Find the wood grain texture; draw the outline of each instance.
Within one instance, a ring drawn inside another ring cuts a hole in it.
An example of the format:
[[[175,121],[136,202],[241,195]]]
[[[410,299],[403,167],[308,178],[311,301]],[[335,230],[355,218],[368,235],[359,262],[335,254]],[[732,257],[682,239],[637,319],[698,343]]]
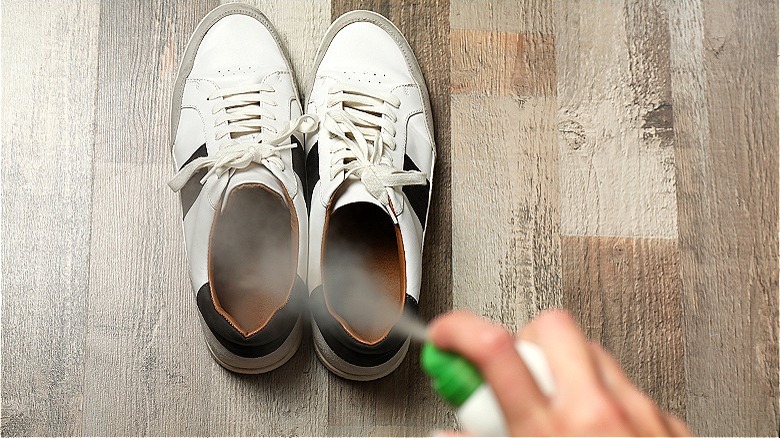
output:
[[[768,1],[746,2],[687,1],[669,3],[671,50],[679,213],[679,233],[686,332],[687,418],[695,433],[719,435],[777,435],[779,418],[778,394],[778,136],[777,3]]]
[[[560,272],[558,172],[555,119],[555,59],[551,29],[553,17],[544,6],[538,10],[542,23],[526,23],[525,12],[500,5],[501,13],[511,15],[497,22],[482,18],[477,20],[480,30],[453,29],[451,41],[452,60],[453,214],[453,262],[455,307],[469,309],[503,323],[515,331],[542,309],[560,305]],[[452,19],[473,13],[474,1],[452,2],[451,13]],[[511,32],[502,30],[509,21],[517,23]]]
[[[656,2],[614,1],[594,2],[565,0],[557,3],[555,32],[558,81],[558,120],[561,182],[561,233],[569,235],[588,235],[677,238],[674,157],[671,139],[671,106],[670,101],[667,22]]]
[[[530,32],[503,32],[467,29],[453,29],[451,36],[452,66],[452,94],[535,96],[549,95],[554,88],[555,73],[555,50],[553,35]]]
[[[452,3],[455,7],[451,9],[450,22],[451,28],[464,29],[485,30],[499,32],[535,33],[542,35],[553,35],[554,21],[550,19],[555,15],[554,1],[548,0],[458,0]]]
[[[349,10],[362,9],[372,10],[386,16],[399,28],[414,50],[429,89],[435,124],[435,137],[437,153],[430,210],[423,257],[423,275],[420,304],[421,317],[425,320],[452,308],[452,255],[450,170],[451,166],[449,90],[450,86],[449,27],[449,4],[447,0],[411,1],[392,0],[388,1],[334,0],[332,4],[332,20]],[[413,346],[397,372],[377,382],[355,384],[331,375],[329,382],[329,422],[328,435],[425,435],[435,428],[453,427],[455,422],[452,410],[432,392],[429,381],[419,367],[419,347]]]
[[[2,4],[4,18],[2,28],[2,186],[2,267],[2,435],[81,435],[82,429],[81,413],[83,400],[84,346],[89,261],[93,126],[98,48],[99,5],[97,1],[49,2],[32,7],[24,1],[7,1]]]
[[[565,236],[561,239],[563,283],[563,305],[574,315],[589,338],[599,342],[618,360],[628,375],[640,389],[646,392],[664,409],[684,418],[685,412],[685,382],[683,341],[683,319],[680,293],[679,253],[675,239],[573,236]]]
[[[421,313],[425,320],[453,307],[471,309],[515,329],[544,308],[564,305],[592,337],[616,355],[633,380],[662,406],[685,417],[697,435],[776,435],[780,418],[778,370],[778,132],[777,3],[761,0],[751,2],[635,0],[412,0],[250,0],[272,20],[290,52],[299,83],[305,82],[320,38],[333,17],[355,8],[375,9],[398,24],[418,56],[430,90],[436,124],[438,159],[425,253]],[[419,435],[456,425],[453,413],[433,392],[419,368],[417,347],[395,373],[375,383],[354,383],[330,375],[314,356],[308,332],[299,351],[285,367],[263,376],[237,376],[214,364],[203,341],[187,273],[177,196],[164,185],[172,175],[167,137],[170,96],[181,53],[196,24],[218,1],[159,0],[152,2],[3,0],[2,9],[2,263],[2,435]]]
[[[591,338],[602,343],[618,360],[631,378],[663,408],[681,416],[685,415],[685,375],[680,365],[684,360],[683,315],[680,294],[680,270],[677,234],[668,20],[665,10],[658,2],[610,1],[603,2],[559,1],[557,5],[556,42],[561,203],[563,303]]]
[[[181,2],[102,4],[101,12],[99,78],[95,127],[93,203],[90,276],[88,303],[89,310],[83,410],[84,433],[90,435],[209,435],[209,374],[220,372],[210,359],[200,337],[193,294],[187,277],[176,196],[164,184],[171,174],[170,147],[167,140],[170,97],[180,54],[196,24],[214,4]]]
[[[238,375],[225,370],[214,363],[203,344],[201,357],[211,362],[210,390],[209,435],[305,436],[327,435],[329,419],[328,414],[330,409],[328,401],[330,373],[319,362],[313,350],[311,335],[308,330],[296,355],[283,366],[269,373],[253,376]]]
[[[158,163],[150,164],[96,162],[92,225],[95,231],[90,250],[92,260],[90,272],[88,333],[85,345],[87,353],[84,388],[84,434],[89,435],[208,435],[210,389],[209,377],[222,371],[211,360],[201,337],[194,299],[188,279],[179,224],[171,219],[179,216],[175,199],[164,184],[171,172],[161,151]],[[97,129],[104,129],[103,121],[98,116]],[[187,422],[179,419],[185,411]],[[164,144],[166,137],[160,136],[160,145]],[[116,143],[124,140],[119,134]]]

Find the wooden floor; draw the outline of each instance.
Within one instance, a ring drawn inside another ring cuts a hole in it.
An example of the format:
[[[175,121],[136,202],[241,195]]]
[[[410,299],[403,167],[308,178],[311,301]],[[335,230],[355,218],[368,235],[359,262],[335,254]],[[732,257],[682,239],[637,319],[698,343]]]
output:
[[[778,10],[776,1],[669,1],[469,0],[433,1],[265,0],[253,2],[273,21],[288,45],[300,82],[304,82],[320,39],[332,19],[353,8],[370,8],[385,14],[404,31],[422,64],[434,103],[438,157],[431,227],[426,244],[422,313],[426,320],[453,307],[471,309],[516,329],[543,309],[560,305],[572,311],[590,336],[616,355],[634,380],[662,406],[684,417],[698,435],[776,435],[780,418],[778,402]],[[178,62],[191,31],[217,1],[2,1],[2,435],[415,435],[456,425],[452,412],[433,394],[419,368],[416,347],[396,373],[375,383],[352,383],[329,374],[313,355],[309,335],[291,363],[269,374],[253,377],[232,375],[213,363],[201,338],[187,273],[177,197],[164,184],[172,175],[167,139],[170,96]]]

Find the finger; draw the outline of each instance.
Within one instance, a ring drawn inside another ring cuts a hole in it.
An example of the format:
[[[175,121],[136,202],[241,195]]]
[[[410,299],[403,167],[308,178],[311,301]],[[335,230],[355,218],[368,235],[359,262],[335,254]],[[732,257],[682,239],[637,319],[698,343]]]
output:
[[[671,429],[665,421],[665,416],[651,399],[637,388],[627,377],[618,363],[602,346],[597,343],[591,342],[589,346],[598,368],[602,381],[620,406],[626,418],[630,423],[633,430],[640,436],[665,436],[671,434]]]
[[[507,330],[473,314],[462,312],[455,312],[436,319],[429,327],[429,332],[432,342],[439,348],[459,353],[475,365],[492,388],[507,421],[540,418],[539,412],[547,405],[547,399],[539,390],[524,363],[516,351],[513,337]]]
[[[522,330],[520,334],[521,338],[537,345],[542,349],[546,357],[556,384],[556,399],[566,399],[570,397],[578,397],[586,390],[591,393],[601,388],[600,379],[588,346],[588,341],[581,332],[577,324],[567,312],[559,310],[544,311]]]
[[[693,434],[686,424],[682,420],[675,416],[667,413],[666,418],[666,422],[669,426],[672,435],[680,437],[688,437],[693,436]]]
[[[550,406],[551,414],[561,429],[561,434],[592,435],[632,435],[636,433],[631,427],[621,408],[602,382],[587,340],[572,317],[567,312],[560,310],[545,311],[521,331],[521,338],[540,347],[545,355],[555,382],[555,390]]]

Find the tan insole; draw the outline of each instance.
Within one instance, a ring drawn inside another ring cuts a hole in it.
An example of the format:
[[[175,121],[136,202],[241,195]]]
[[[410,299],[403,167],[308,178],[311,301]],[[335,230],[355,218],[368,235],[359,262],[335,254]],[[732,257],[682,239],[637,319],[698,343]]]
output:
[[[297,239],[291,220],[291,213],[280,195],[259,184],[244,184],[233,189],[228,196],[224,210],[216,215],[210,243],[209,265],[212,293],[218,308],[245,335],[255,332],[264,326],[277,310],[287,302],[295,277],[294,249]]]
[[[375,205],[367,203],[356,203],[341,207],[330,216],[327,224],[323,257],[323,292],[331,311],[355,338],[367,344],[374,344],[383,339],[398,320],[404,304],[404,286],[403,256],[401,252],[400,234],[388,214]]]

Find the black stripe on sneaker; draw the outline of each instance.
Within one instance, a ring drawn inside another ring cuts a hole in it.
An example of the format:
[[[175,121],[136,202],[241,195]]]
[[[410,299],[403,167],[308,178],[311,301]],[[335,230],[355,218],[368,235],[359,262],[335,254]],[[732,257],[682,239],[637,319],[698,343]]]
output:
[[[191,177],[180,191],[180,196],[182,205],[183,217],[185,217],[197,198],[203,186],[200,181],[208,171],[205,169],[201,169]],[[204,142],[192,155],[180,168],[180,169],[196,159],[208,155],[206,145]]]
[[[305,153],[304,149],[302,145],[302,141],[292,134],[291,139],[291,143],[297,146],[291,150],[293,170],[298,176],[302,183],[305,188],[306,186],[305,161]]]
[[[180,170],[188,164],[198,158],[204,157],[208,155],[206,145],[205,143],[199,147],[186,161],[187,162],[183,163],[179,169]]]
[[[402,189],[417,217],[424,230],[426,223],[426,219],[429,202],[430,188],[430,181],[426,180],[426,185],[404,186]],[[404,170],[407,171],[411,170],[416,171],[420,170],[408,155],[404,155]]]
[[[384,364],[396,355],[407,341],[407,336],[395,327],[391,331],[385,339],[372,346],[361,342],[352,337],[330,313],[327,309],[321,285],[311,292],[310,300],[313,317],[323,338],[334,353],[347,362],[357,366],[366,367],[371,367]],[[417,301],[407,294],[404,305],[404,312],[416,317],[418,306]]]
[[[308,211],[311,211],[311,201],[314,189],[319,179],[319,164],[318,143],[315,143],[308,153],[306,157],[306,195],[305,199]]]
[[[288,303],[278,311],[260,331],[248,337],[239,332],[227,319],[218,312],[213,302],[209,283],[204,284],[197,293],[197,306],[207,325],[216,338],[227,350],[239,356],[249,358],[255,358],[267,355],[279,348],[290,335],[297,322],[304,304],[307,297],[307,289],[302,279],[297,277]]]

